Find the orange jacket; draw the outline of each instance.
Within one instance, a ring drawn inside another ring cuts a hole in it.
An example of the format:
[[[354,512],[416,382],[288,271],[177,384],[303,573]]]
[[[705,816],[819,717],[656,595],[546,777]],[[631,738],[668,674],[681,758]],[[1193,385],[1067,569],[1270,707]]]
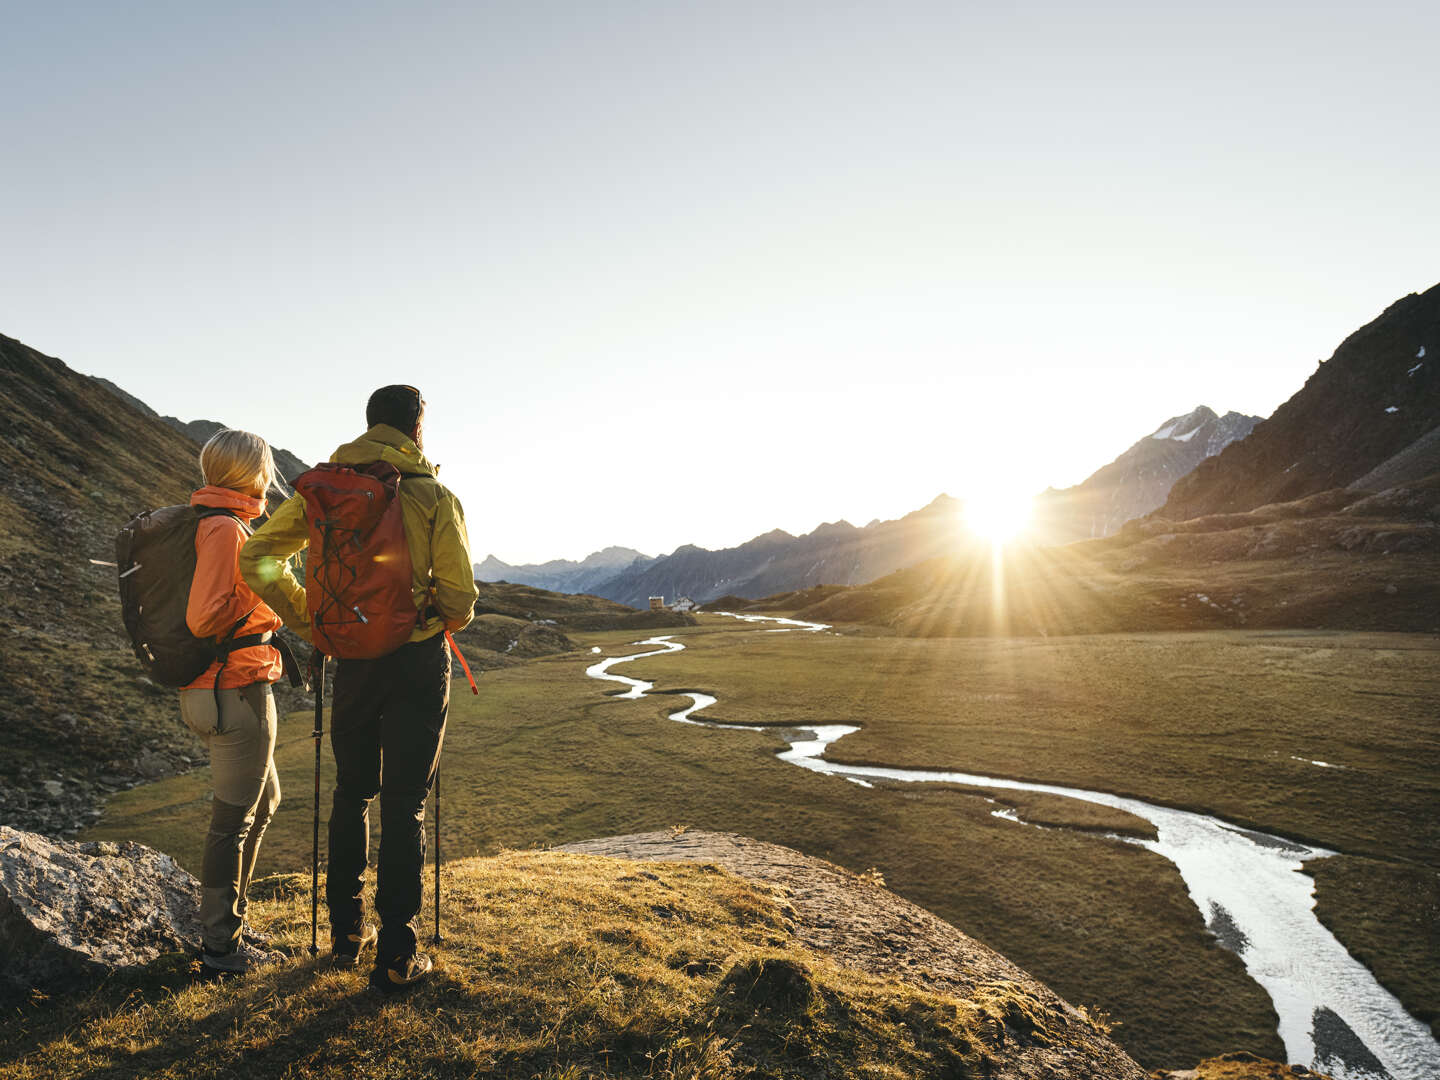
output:
[[[236,637],[279,630],[283,621],[249,588],[238,571],[238,554],[248,536],[235,522],[222,514],[200,519],[196,535],[196,567],[188,601],[186,621],[192,634],[221,641],[241,617],[249,614]],[[270,645],[258,645],[233,651],[218,683],[221,689],[242,687],[256,682],[275,682],[283,676],[283,665],[278,650]],[[264,512],[265,501],[227,488],[207,485],[193,493],[189,505],[224,508],[247,522]],[[184,689],[213,689],[221,663],[217,659],[203,674]]]

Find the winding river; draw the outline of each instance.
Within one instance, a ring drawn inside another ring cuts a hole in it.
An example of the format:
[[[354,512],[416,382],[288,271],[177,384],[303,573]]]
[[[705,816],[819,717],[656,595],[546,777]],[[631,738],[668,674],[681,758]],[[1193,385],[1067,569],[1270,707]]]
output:
[[[868,786],[875,780],[924,783],[954,783],[977,787],[1049,793],[1116,808],[1148,820],[1157,830],[1155,841],[1111,836],[1095,842],[1133,842],[1169,859],[1178,870],[1191,897],[1220,945],[1238,954],[1251,977],[1269,993],[1279,1018],[1278,1031],[1289,1059],[1347,1080],[1435,1080],[1440,1077],[1440,1044],[1314,916],[1313,880],[1302,872],[1302,863],[1335,853],[1229,823],[1217,818],[1096,791],[958,772],[839,764],[825,760],[826,747],[860,728],[843,724],[768,727],[715,723],[694,715],[717,701],[713,696],[688,692],[692,704],[669,715],[671,720],[708,727],[771,733],[789,744],[776,755],[787,763]],[[610,672],[617,664],[682,651],[685,646],[666,634],[636,642],[653,650],[601,660],[587,669],[588,676],[627,685],[617,698],[642,698],[654,684]],[[748,622],[779,624],[762,632],[823,632],[826,625],[763,616],[733,615]]]

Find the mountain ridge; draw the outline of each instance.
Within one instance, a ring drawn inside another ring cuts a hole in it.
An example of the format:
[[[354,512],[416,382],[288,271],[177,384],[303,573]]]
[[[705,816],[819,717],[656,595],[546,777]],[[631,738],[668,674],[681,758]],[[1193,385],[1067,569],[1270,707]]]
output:
[[[1440,345],[1440,287],[1439,283],[1424,292],[1410,294],[1389,305],[1378,317],[1346,337],[1328,360],[1322,361],[1301,388],[1244,439],[1204,462],[1175,485],[1155,516],[1180,522],[1209,514],[1250,511],[1262,505],[1289,502],[1326,490],[1348,486],[1430,436],[1440,424],[1440,374],[1434,365]],[[1424,468],[1435,460],[1434,454],[1419,454],[1412,468],[1384,479],[1390,484],[1423,478]]]
[[[938,554],[966,541],[958,515],[959,501],[943,494],[926,506],[890,522],[873,522],[862,530],[844,521],[824,523],[799,537],[777,527],[730,548],[710,550],[688,543],[645,564],[637,563],[591,588],[597,595],[635,606],[643,606],[651,596],[688,597],[700,604],[731,593],[754,598],[818,584],[858,584]]]
[[[631,606],[644,606],[650,596],[688,597],[703,605],[728,594],[752,600],[820,585],[858,585],[977,542],[963,527],[963,501],[942,492],[927,504],[890,521],[871,520],[862,530],[845,520],[825,522],[799,537],[777,527],[732,547],[713,550],[684,543],[669,554],[638,560],[610,575],[587,575],[582,589]],[[1167,420],[1081,484],[1061,491],[1051,489],[1036,497],[1034,532],[1048,544],[1113,535],[1124,523],[1160,507],[1175,481],[1209,456],[1249,434],[1260,419],[1231,411],[1221,416],[1203,405]],[[561,579],[543,574],[544,566],[524,568],[532,577],[507,579],[568,591]],[[486,562],[483,567],[493,573],[501,569]]]
[[[123,389],[111,380],[98,376],[86,376],[143,414],[160,421],[202,446],[217,432],[229,426],[219,421],[204,419],[183,421],[175,417],[160,414],[146,403]],[[277,469],[286,482],[292,484],[296,478],[311,467],[291,451],[270,444]]]
[[[482,562],[474,564],[474,574],[478,581],[529,585],[560,592],[584,593],[616,573],[639,562],[649,564],[653,559],[634,549],[615,544],[591,553],[581,560],[558,559],[539,564],[511,565],[489,553]]]

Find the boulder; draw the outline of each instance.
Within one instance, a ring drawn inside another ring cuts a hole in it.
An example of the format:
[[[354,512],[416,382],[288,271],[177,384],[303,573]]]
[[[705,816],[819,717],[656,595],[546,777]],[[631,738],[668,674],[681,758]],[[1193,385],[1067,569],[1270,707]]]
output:
[[[133,841],[72,843],[0,825],[0,953],[7,961],[0,969],[0,994],[61,988],[114,971],[140,968],[168,952],[195,948],[200,940],[199,883],[169,856]]]

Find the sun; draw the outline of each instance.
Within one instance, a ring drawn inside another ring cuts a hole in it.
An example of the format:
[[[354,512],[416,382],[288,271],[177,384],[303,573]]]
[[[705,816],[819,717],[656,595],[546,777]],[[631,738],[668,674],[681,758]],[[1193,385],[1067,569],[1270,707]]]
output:
[[[970,531],[994,545],[1003,545],[1021,535],[1030,526],[1033,499],[1017,487],[994,486],[973,491],[964,500],[964,521]]]

